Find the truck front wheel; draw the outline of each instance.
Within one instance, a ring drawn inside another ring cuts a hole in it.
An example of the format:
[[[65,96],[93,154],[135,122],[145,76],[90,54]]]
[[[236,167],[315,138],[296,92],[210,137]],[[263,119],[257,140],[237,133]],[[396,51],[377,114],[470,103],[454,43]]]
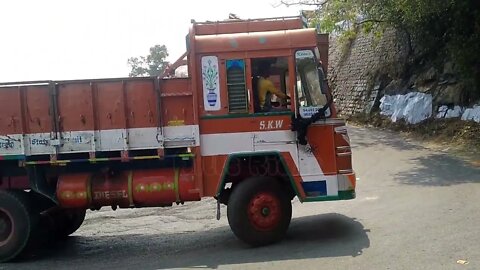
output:
[[[30,211],[28,198],[23,191],[7,191],[1,190],[0,193],[0,262],[8,261],[18,256],[24,249],[26,247],[31,235],[34,226],[33,221],[34,219]]]
[[[267,245],[281,240],[285,235],[290,223],[292,211],[291,202],[287,193],[279,182],[272,178],[262,177],[252,177],[241,182],[234,188],[228,202],[227,213],[229,224],[233,232],[239,239],[252,246],[258,246]]]

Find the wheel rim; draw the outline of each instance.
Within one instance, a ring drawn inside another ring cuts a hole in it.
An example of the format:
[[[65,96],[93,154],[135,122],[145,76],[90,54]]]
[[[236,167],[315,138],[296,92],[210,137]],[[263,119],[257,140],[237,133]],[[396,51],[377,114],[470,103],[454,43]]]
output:
[[[248,216],[251,223],[257,230],[262,231],[269,231],[275,228],[279,222],[281,218],[281,204],[279,199],[274,195],[270,193],[263,192],[255,195],[251,200],[249,204],[248,211]]]
[[[9,212],[4,210],[3,208],[0,208],[0,246],[2,246],[8,242],[12,236],[14,231],[14,222]]]

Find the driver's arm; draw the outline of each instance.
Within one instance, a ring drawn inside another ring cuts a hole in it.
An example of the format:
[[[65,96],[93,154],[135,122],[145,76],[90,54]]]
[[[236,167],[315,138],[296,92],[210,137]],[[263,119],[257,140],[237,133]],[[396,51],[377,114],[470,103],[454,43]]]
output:
[[[286,99],[288,98],[286,94],[285,94],[281,91],[276,88],[275,87],[272,81],[268,80],[266,80],[266,86],[268,90],[268,91],[282,99]]]

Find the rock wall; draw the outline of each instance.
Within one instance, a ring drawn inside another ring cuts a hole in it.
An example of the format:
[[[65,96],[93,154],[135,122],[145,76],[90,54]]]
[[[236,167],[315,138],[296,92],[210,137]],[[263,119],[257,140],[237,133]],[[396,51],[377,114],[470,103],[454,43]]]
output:
[[[411,92],[419,92],[432,95],[433,99],[433,110],[435,111],[443,105],[454,106],[452,105],[471,106],[478,103],[470,94],[464,83],[460,80],[454,64],[446,59],[441,63],[436,65],[425,61],[419,56],[420,49],[409,46],[410,42],[405,35],[392,29],[386,31],[381,38],[376,38],[370,34],[359,33],[355,39],[350,42],[340,42],[338,38],[332,37],[330,41],[330,64],[328,72],[329,82],[335,98],[338,109],[342,115],[351,115],[363,112],[369,113],[372,109],[378,109],[382,95],[402,95]]]
[[[378,91],[387,85],[382,85],[382,81],[390,81],[390,77],[400,76],[404,71],[405,63],[407,59],[408,51],[405,40],[400,34],[392,30],[387,30],[380,39],[376,38],[372,35],[359,33],[357,37],[349,43],[348,41],[339,42],[337,37],[331,37],[329,54],[330,64],[328,72],[330,86],[333,91],[337,106],[343,115],[350,115],[368,110],[379,100]]]

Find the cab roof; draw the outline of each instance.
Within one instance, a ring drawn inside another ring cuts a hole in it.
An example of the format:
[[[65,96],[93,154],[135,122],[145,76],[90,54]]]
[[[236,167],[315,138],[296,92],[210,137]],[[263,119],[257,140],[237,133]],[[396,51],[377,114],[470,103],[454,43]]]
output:
[[[315,29],[311,28],[306,29],[285,30],[277,31],[255,32],[228,34],[202,35],[195,36],[196,52],[201,53],[233,52],[237,51],[264,50],[313,47],[317,46],[317,37]]]
[[[196,36],[203,35],[211,35],[226,34],[241,33],[275,31],[284,30],[303,29],[306,25],[306,19],[301,16],[294,16],[290,17],[286,17],[266,18],[242,20],[238,19],[212,22],[211,21],[203,22],[197,22],[193,21],[193,29]]]

